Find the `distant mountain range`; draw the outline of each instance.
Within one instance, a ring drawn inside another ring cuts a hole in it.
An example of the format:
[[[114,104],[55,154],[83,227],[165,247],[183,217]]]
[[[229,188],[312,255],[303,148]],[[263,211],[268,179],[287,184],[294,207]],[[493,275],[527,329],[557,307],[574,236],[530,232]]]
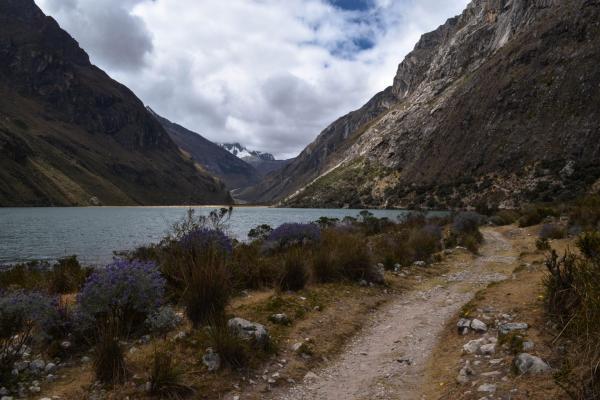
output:
[[[272,154],[249,150],[245,147],[238,143],[224,143],[219,145],[225,149],[232,154],[237,157],[244,160],[250,160],[255,161],[259,160],[268,161],[275,161],[275,158]]]
[[[59,27],[55,20],[44,15],[32,0],[1,0],[0,5],[0,122],[0,206],[136,205],[211,204],[231,203],[232,199],[222,183],[181,152],[162,126],[145,108],[141,101],[128,89],[91,64],[88,56],[71,36]]]

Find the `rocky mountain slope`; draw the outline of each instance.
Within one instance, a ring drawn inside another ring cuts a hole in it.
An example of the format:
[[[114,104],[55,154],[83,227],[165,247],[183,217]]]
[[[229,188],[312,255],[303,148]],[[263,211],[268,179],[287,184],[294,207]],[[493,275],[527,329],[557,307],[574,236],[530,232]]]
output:
[[[1,0],[0,5],[0,124],[0,206],[79,205],[124,205],[228,203],[232,200],[223,184],[205,172],[182,154],[159,123],[148,113],[139,99],[128,89],[91,64],[88,56],[71,36],[60,28],[54,19],[45,16],[32,0]]]
[[[507,206],[524,201],[563,199],[588,190],[600,177],[600,55],[600,0],[473,0],[461,15],[450,19],[435,31],[424,35],[413,50],[399,66],[393,85],[377,95],[363,107],[335,121],[288,166],[252,189],[252,195],[257,201],[276,202],[297,206],[459,207],[485,202]]]
[[[251,164],[237,157],[222,147],[208,140],[197,133],[191,131],[160,116],[149,108],[149,112],[160,122],[177,146],[210,173],[223,181],[230,190],[242,188],[256,184],[260,181],[261,175]]]

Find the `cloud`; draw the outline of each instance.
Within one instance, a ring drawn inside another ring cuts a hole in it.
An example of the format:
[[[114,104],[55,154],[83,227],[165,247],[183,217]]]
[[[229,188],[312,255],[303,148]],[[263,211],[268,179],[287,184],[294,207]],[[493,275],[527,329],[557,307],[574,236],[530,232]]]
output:
[[[281,157],[294,156],[316,137],[323,128],[342,115],[361,106],[376,93],[392,83],[398,64],[413,47],[420,35],[435,28],[447,19],[462,11],[468,0],[392,0],[37,0],[44,11],[56,18],[63,27],[73,35],[90,54],[92,61],[133,90],[147,104],[164,116],[217,142],[238,141],[251,148],[272,152]]]

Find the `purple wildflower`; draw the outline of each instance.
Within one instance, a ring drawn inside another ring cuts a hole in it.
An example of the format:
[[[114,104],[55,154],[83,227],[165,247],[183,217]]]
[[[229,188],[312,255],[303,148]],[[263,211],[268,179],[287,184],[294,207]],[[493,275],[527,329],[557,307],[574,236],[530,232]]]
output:
[[[231,254],[233,250],[233,247],[231,239],[221,231],[207,228],[198,228],[182,237],[180,244],[187,249],[198,248],[205,249],[210,247],[214,247],[220,249],[226,253]]]
[[[268,237],[268,241],[279,243],[281,245],[285,245],[295,243],[300,243],[305,239],[316,242],[320,240],[320,230],[317,224],[310,223],[306,224],[296,223],[286,223],[275,229]]]

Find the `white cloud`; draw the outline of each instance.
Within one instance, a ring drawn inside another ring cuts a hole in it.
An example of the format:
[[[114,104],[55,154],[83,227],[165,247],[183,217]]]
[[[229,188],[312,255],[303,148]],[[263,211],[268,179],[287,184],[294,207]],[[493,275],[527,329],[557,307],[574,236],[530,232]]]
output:
[[[340,9],[323,0],[36,0],[43,10],[56,18],[63,27],[73,35],[90,54],[92,61],[130,88],[147,104],[164,116],[202,134],[213,141],[239,141],[251,148],[272,152],[281,157],[294,156],[331,122],[347,112],[360,106],[376,93],[391,84],[398,64],[412,48],[421,34],[431,30],[466,7],[468,0],[373,0],[371,9],[361,11]]]

